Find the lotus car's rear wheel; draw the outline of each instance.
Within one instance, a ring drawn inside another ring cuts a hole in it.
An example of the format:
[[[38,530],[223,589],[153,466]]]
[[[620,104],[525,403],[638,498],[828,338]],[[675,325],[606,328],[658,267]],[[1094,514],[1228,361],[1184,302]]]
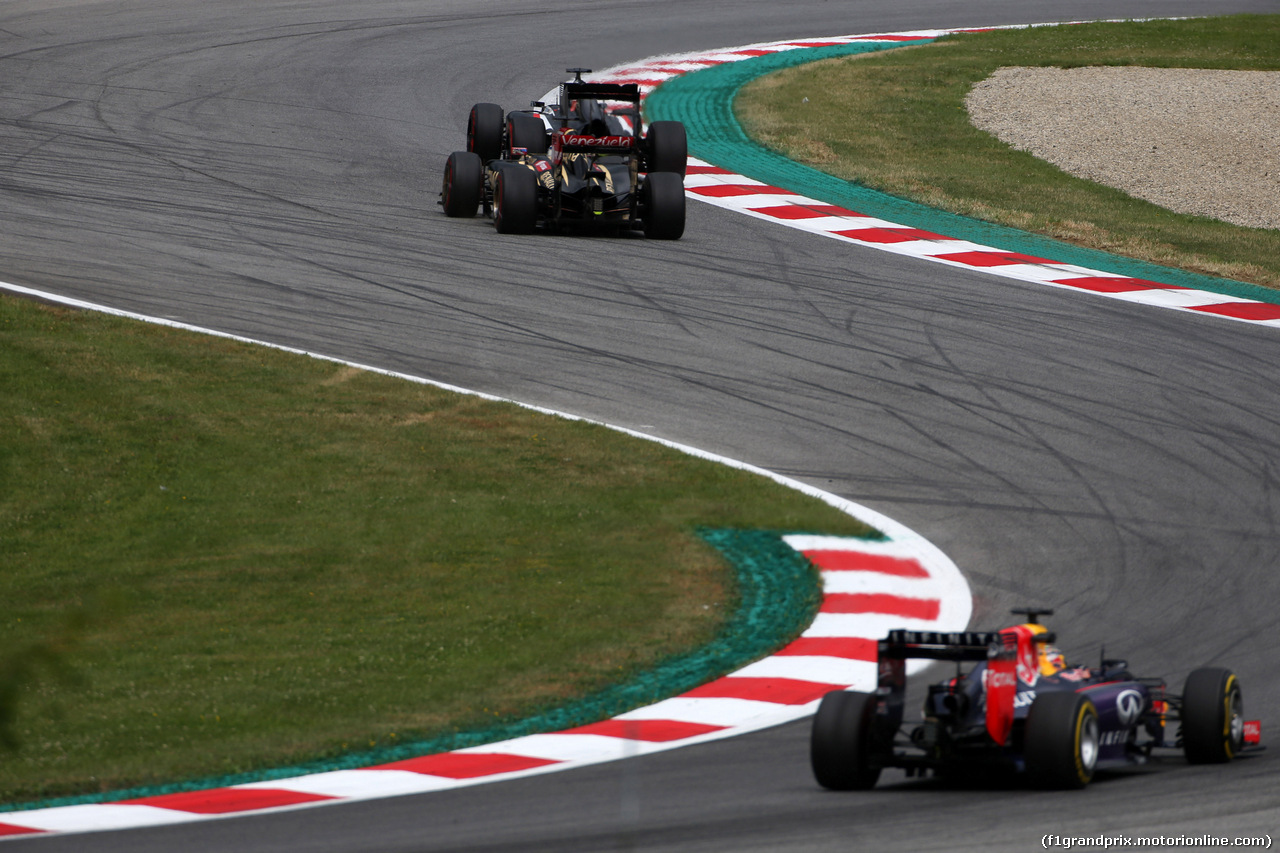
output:
[[[647,172],[677,172],[682,178],[687,172],[687,138],[684,125],[678,121],[656,121],[650,124],[645,140]]]
[[[503,111],[500,106],[490,103],[478,103],[473,106],[469,115],[467,133],[467,150],[478,155],[484,164],[501,156],[503,145]]]
[[[1192,763],[1221,763],[1229,761],[1239,753],[1243,746],[1244,721],[1241,689],[1237,678],[1231,670],[1223,668],[1203,668],[1192,671],[1185,684],[1182,701],[1181,720],[1181,737],[1186,759]]]
[[[507,137],[509,149],[526,149],[529,154],[543,155],[549,151],[549,135],[545,125],[541,118],[530,113],[513,112],[507,115]]]
[[[1041,693],[1035,700],[1027,716],[1025,727],[1024,755],[1027,773],[1035,783],[1043,787],[1057,789],[1084,788],[1092,779],[1099,754],[1100,736],[1098,712],[1090,699],[1074,692]]]
[[[445,214],[451,217],[475,217],[480,203],[484,177],[483,166],[479,156],[471,152],[454,152],[448,158],[444,172],[442,192],[442,201]]]
[[[643,185],[641,199],[641,218],[645,235],[650,238],[676,240],[682,236],[685,226],[685,197],[683,181],[679,174],[672,172],[653,172],[648,174]]]
[[[877,760],[874,726],[875,698],[870,694],[834,690],[824,696],[815,715],[811,735],[811,765],[816,780],[823,787],[834,790],[856,790],[873,788],[882,770]]]
[[[506,234],[528,234],[534,232],[537,221],[537,188],[536,177],[533,171],[517,164],[510,164],[510,167],[501,169],[498,174],[495,188],[494,219],[498,232]]]

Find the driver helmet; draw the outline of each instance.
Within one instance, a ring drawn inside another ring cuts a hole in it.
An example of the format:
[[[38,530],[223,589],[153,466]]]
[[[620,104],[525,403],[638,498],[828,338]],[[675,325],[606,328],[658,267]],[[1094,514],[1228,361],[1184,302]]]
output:
[[[1056,646],[1046,643],[1037,643],[1039,671],[1041,676],[1052,676],[1057,674],[1067,667],[1065,656]],[[1049,631],[1046,627],[1037,623],[1028,623],[1023,626],[1034,635],[1044,634]]]
[[[1047,676],[1056,675],[1067,667],[1067,663],[1065,657],[1059,648],[1053,645],[1043,645],[1040,652],[1040,673]]]

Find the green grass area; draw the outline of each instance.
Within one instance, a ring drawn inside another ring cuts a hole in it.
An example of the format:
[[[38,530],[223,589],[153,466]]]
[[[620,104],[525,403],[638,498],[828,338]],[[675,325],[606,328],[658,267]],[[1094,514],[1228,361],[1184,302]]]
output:
[[[0,727],[18,743],[17,752],[0,750],[0,802],[100,791],[298,763],[517,718],[621,681],[713,638],[736,601],[731,572],[718,554],[695,534],[696,527],[792,529],[863,535],[867,528],[831,507],[766,480],[596,426],[230,340],[2,297],[0,301],[1,473],[0,514],[0,709],[17,709]]]
[[[925,45],[822,61],[764,76],[743,88],[734,104],[737,119],[753,138],[788,157],[838,177],[931,206],[1135,258],[1280,288],[1280,230],[1239,227],[1207,218],[1175,213],[1120,192],[1070,175],[1028,153],[1017,151],[970,124],[963,100],[971,88],[1003,66],[1136,66],[1280,71],[1280,15],[1243,15],[1192,20],[1086,24],[956,35]]]

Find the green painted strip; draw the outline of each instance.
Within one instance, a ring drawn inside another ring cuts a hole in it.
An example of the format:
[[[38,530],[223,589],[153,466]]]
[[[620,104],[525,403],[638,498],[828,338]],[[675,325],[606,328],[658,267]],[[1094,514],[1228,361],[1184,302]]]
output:
[[[749,82],[768,73],[829,58],[895,48],[899,43],[857,43],[845,45],[786,51],[723,64],[670,79],[647,96],[645,106],[647,120],[681,120],[686,126],[691,154],[736,173],[819,200],[893,222],[992,247],[1132,277],[1280,305],[1280,293],[1254,284],[1209,276],[1127,258],[935,209],[858,185],[789,160],[751,140],[736,120],[732,104],[739,90]]]
[[[697,534],[724,556],[734,570],[739,600],[736,609],[717,637],[705,647],[671,658],[631,680],[525,719],[505,720],[481,730],[450,733],[435,738],[346,754],[300,765],[93,794],[0,805],[0,812],[118,801],[267,781],[337,770],[357,769],[511,739],[535,733],[555,732],[598,721],[681,694],[776,651],[810,626],[823,598],[818,570],[782,540],[783,533],[751,530],[700,529]]]

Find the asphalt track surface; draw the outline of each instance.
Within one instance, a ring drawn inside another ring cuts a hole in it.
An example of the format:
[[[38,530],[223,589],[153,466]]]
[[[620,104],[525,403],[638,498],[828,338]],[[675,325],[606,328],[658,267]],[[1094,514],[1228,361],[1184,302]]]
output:
[[[885,512],[920,532],[954,558],[975,590],[975,625],[998,625],[1013,604],[1050,604],[1067,654],[1092,660],[1101,641],[1144,674],[1166,676],[1176,688],[1195,665],[1230,664],[1242,678],[1249,717],[1263,717],[1265,740],[1280,717],[1277,609],[1280,555],[1280,331],[1120,303],[863,250],[692,202],[682,241],[497,235],[487,222],[446,220],[435,205],[443,160],[462,144],[468,106],[482,100],[516,108],[547,90],[571,64],[598,68],[655,54],[810,36],[1110,17],[1280,11],[1274,0],[728,2],[615,2],[151,0],[17,0],[0,6],[0,280],[384,367],[623,425],[778,471]],[[1029,850],[1045,835],[1253,835],[1280,831],[1280,768],[1274,751],[1221,767],[1189,767],[1179,760],[1101,780],[1078,794],[905,781],[889,772],[874,792],[835,795],[814,786],[808,768],[806,723],[671,753],[473,789],[142,830],[7,842],[32,851],[840,850],[863,849]]]

